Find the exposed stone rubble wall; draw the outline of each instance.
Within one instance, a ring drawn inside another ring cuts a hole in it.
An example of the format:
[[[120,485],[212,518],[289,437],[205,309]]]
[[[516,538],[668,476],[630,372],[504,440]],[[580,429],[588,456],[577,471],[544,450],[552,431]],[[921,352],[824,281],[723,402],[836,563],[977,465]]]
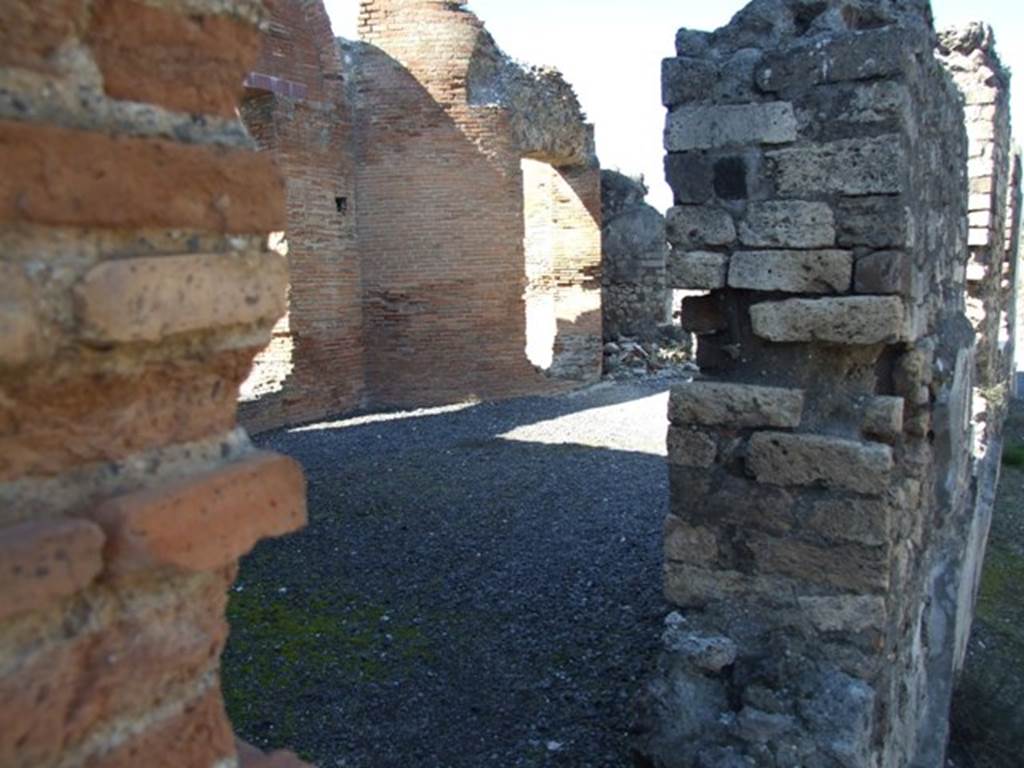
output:
[[[968,145],[969,220],[966,313],[975,330],[975,372],[972,411],[974,455],[974,517],[968,552],[975,555],[965,567],[965,582],[960,586],[972,616],[1001,468],[1003,426],[1007,415],[1014,350],[1010,334],[1015,266],[1006,247],[1007,219],[1017,214],[1008,209],[1012,146],[1010,104],[1010,75],[998,58],[992,28],[979,22],[964,27],[945,30],[939,35],[939,57],[961,93],[964,102]],[[957,671],[961,669],[966,657],[968,636],[964,633],[957,650]]]
[[[671,397],[669,443],[672,507],[665,529],[665,593],[680,610],[667,622],[659,674],[644,692],[637,727],[637,756],[655,766],[942,767],[952,683],[974,603],[968,574],[982,545],[975,537],[970,418],[974,370],[973,331],[965,316],[968,151],[959,93],[933,54],[937,44],[927,3],[757,0],[714,34],[679,31],[676,56],[664,64],[667,172],[678,205],[667,216],[672,271],[686,273],[689,287],[709,293],[683,301],[683,327],[699,334],[698,363],[711,378],[675,388]]]
[[[240,557],[262,537],[283,534],[304,524],[305,512],[303,472],[288,458],[256,451],[234,421],[239,386],[285,308],[286,264],[267,247],[267,233],[285,227],[282,179],[267,156],[258,154],[235,115],[242,82],[259,50],[262,4],[248,0],[59,0],[8,0],[0,29],[0,445],[0,764],[7,768],[168,768],[237,766],[236,745],[220,698],[219,657],[227,632],[223,606]]]
[[[1022,205],[1024,205],[1024,168],[1020,146],[1015,146],[1012,153],[1010,180],[1007,203],[1006,242],[1006,262],[1011,268],[1011,273],[1008,278],[1012,293],[1011,305],[1012,313],[1008,323],[1011,338],[1013,358],[1011,369],[1012,392],[1017,398],[1022,396],[1021,377],[1020,373],[1024,368],[1021,358],[1024,352],[1024,271],[1020,266],[1022,230]]]
[[[602,305],[605,341],[614,343],[625,337],[641,342],[659,341],[662,327],[671,320],[666,275],[667,246],[664,216],[645,202],[647,190],[643,183],[614,171],[604,170],[602,174],[602,248],[603,252]]]
[[[447,401],[472,396],[488,398],[557,390],[601,375],[600,271],[600,184],[591,131],[570,88],[553,71],[524,69],[507,58],[465,4],[424,0],[367,0],[360,6],[360,43],[342,43],[347,66],[354,72],[350,89],[358,136],[357,164],[358,240],[362,260],[367,394],[373,403],[392,405]],[[528,330],[532,347],[526,355]]]
[[[356,237],[356,203],[352,120],[344,90],[344,70],[322,1],[275,0],[269,3],[270,16],[261,54],[248,78],[241,116],[260,149],[271,154],[284,175],[287,207],[286,249],[290,275],[289,313],[276,327],[271,345],[257,357],[253,373],[242,389],[241,419],[250,430],[310,421],[361,406],[365,390],[361,269]]]

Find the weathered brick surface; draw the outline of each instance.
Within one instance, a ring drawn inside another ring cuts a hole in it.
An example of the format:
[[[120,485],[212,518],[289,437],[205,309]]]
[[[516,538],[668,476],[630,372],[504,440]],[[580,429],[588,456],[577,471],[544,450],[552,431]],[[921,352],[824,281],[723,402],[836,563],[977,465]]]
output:
[[[44,125],[0,121],[0,164],[6,171],[0,178],[0,222],[23,221],[41,225],[87,226],[109,228],[189,228],[200,231],[247,233],[284,229],[282,186],[269,158],[236,149],[190,146],[167,141],[117,137]]]
[[[204,254],[128,259],[105,262],[93,268],[75,289],[81,335],[92,343],[155,342],[172,335],[234,325],[262,324],[268,327],[286,311],[287,267],[284,259],[275,252],[257,254]]]
[[[91,21],[86,37],[102,73],[106,93],[113,98],[155,104],[185,112],[233,116],[242,88],[242,80],[256,56],[259,32],[253,25],[227,16],[187,14],[152,6],[136,0],[96,0],[91,7]],[[124,35],[124,29],[132,29],[132,35]]]
[[[211,472],[173,484],[110,500],[86,515],[104,529],[107,536],[106,555],[109,575],[122,576],[147,568],[170,567],[186,571],[207,571],[229,564],[249,551],[259,539],[290,533],[306,524],[305,486],[301,468],[292,460],[278,455],[261,453]]]
[[[102,568],[103,533],[98,527],[85,521],[68,520],[51,522],[30,522],[8,529],[0,540],[0,574],[3,578],[4,588],[0,596],[0,620],[24,612],[41,609],[54,600],[77,593],[90,584]]]
[[[282,310],[285,275],[279,257],[263,253],[259,242],[285,225],[283,183],[270,158],[254,152],[240,124],[232,123],[244,73],[256,55],[261,6],[252,0],[168,2],[11,0],[0,14],[0,71],[7,105],[18,110],[18,121],[0,121],[0,220],[5,260],[0,269],[0,470],[0,582],[0,764],[6,768],[227,766],[235,757],[234,741],[215,680],[227,629],[223,611],[237,556],[260,537],[293,529],[303,519],[301,471],[285,459],[253,459],[260,466],[224,464],[248,447],[235,426],[237,394],[257,349]],[[156,521],[135,510],[129,543],[145,540],[152,555],[183,568],[143,569],[126,578],[116,555],[126,547],[115,525],[110,538],[83,514],[114,493],[149,500],[176,482],[176,504],[154,505],[166,514]],[[32,85],[42,72],[47,86]]]
[[[3,22],[0,26],[0,67],[19,67],[51,72],[56,70],[54,56],[64,44],[75,40],[82,31],[87,17],[87,0],[10,0],[4,4]]]

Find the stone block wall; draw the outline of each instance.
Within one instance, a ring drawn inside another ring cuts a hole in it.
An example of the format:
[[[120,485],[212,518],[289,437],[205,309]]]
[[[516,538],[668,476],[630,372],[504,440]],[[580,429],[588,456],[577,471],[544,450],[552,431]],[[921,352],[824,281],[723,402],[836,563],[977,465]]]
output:
[[[614,342],[624,337],[644,342],[660,341],[662,326],[670,322],[670,302],[666,270],[667,246],[664,215],[644,202],[648,190],[643,184],[616,171],[602,171],[602,248],[603,252],[602,301],[605,342]]]
[[[239,386],[285,308],[286,264],[266,246],[268,231],[284,229],[284,193],[280,177],[268,156],[257,153],[235,113],[243,80],[258,53],[263,5],[249,0],[13,0],[5,3],[0,31],[0,429],[0,764],[7,768],[234,767],[237,747],[220,696],[219,657],[227,632],[223,605],[239,557],[262,537],[287,533],[305,522],[304,482],[300,468],[286,457],[255,451],[235,419]]]
[[[658,674],[644,692],[636,728],[638,761],[652,766],[942,767],[952,683],[974,607],[969,575],[979,554],[972,474],[973,331],[965,316],[968,148],[959,93],[934,55],[937,43],[927,2],[757,0],[714,34],[680,30],[676,56],[664,64],[666,170],[678,205],[667,214],[672,270],[685,273],[690,287],[708,293],[683,301],[683,326],[699,335],[698,360],[708,378],[674,389],[670,406],[669,454],[672,500],[665,531],[665,594],[678,609],[667,622]]]
[[[344,90],[344,70],[322,1],[277,0],[269,4],[270,17],[259,58],[247,78],[241,116],[260,149],[274,158],[286,181],[287,224],[281,249],[287,253],[289,271],[289,313],[275,329],[272,344],[257,357],[254,370],[242,391],[241,419],[250,430],[311,421],[361,406],[364,394],[364,366],[361,267],[356,238],[356,204],[352,120]]]

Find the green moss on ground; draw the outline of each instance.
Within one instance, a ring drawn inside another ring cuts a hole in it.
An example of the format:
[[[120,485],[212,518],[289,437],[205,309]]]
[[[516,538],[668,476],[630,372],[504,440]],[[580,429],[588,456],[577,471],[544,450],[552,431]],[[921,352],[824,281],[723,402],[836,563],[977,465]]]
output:
[[[238,733],[260,745],[276,747],[311,742],[302,735],[321,727],[308,713],[319,710],[324,718],[331,717],[325,706],[336,688],[375,682],[384,683],[400,679],[405,669],[432,659],[435,652],[419,626],[406,623],[383,607],[363,604],[336,588],[326,587],[310,594],[275,588],[262,581],[243,581],[230,595],[227,613],[231,628],[231,641],[223,659],[223,684],[226,707]]]
[[[1003,451],[1002,462],[1004,466],[1024,468],[1024,444],[1016,444],[1006,446]]]

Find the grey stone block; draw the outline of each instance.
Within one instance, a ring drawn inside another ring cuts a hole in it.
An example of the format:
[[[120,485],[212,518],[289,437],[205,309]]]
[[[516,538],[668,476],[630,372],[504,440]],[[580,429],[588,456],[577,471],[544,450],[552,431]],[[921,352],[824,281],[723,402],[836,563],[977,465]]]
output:
[[[673,207],[666,214],[666,231],[669,242],[684,249],[697,250],[710,246],[723,246],[732,244],[736,239],[736,229],[731,215],[723,209],[708,205],[686,205]]]
[[[726,383],[704,382],[693,382],[673,388],[670,400],[669,413],[672,423],[678,425],[690,425],[725,426],[737,428],[762,427],[795,427],[799,425],[803,410],[804,394],[801,390]]]
[[[704,154],[697,152],[667,154],[665,160],[666,180],[673,192],[674,198],[677,204],[701,204],[710,200],[714,192],[714,173],[712,163]]]
[[[853,270],[853,258],[851,252],[834,250],[817,251],[755,251],[734,253],[730,261],[728,282],[730,287],[741,289],[798,293],[844,293],[850,289]]]
[[[859,195],[900,194],[904,189],[906,159],[900,136],[892,134],[872,138],[858,139],[844,139],[812,147],[777,150],[767,153],[767,159],[779,193],[783,195],[799,195],[829,193]]]
[[[913,52],[922,46],[912,42],[918,39],[897,27],[871,30],[843,36],[834,40],[815,40],[807,45],[794,46],[767,54],[756,74],[757,86],[768,93],[792,89],[803,89],[813,85],[872,79],[899,74],[912,63]]]
[[[828,436],[772,432],[760,432],[751,437],[748,466],[759,482],[785,486],[821,486],[838,490],[847,490],[870,495],[879,495],[887,489],[894,464],[892,448],[884,444],[857,442]]]
[[[909,213],[903,200],[896,196],[871,196],[867,197],[843,198],[837,204],[835,214],[837,226],[838,245],[849,247],[865,247],[875,249],[897,249],[911,246],[910,237]]]
[[[662,104],[669,108],[707,98],[718,77],[719,69],[715,63],[707,59],[679,56],[681,57],[664,59],[662,63]]]
[[[705,290],[715,290],[725,287],[729,265],[729,257],[721,253],[698,251],[684,252],[673,250],[668,263],[668,279],[670,286],[676,289]]]
[[[898,251],[882,251],[867,255],[857,260],[855,267],[854,288],[857,293],[866,294],[896,294],[909,297],[913,287],[913,266],[908,255]]]
[[[795,141],[798,133],[798,127],[792,104],[785,102],[713,106],[701,105],[680,107],[669,113],[665,131],[665,148],[671,152],[754,144],[781,144]]]
[[[836,237],[834,216],[830,207],[824,203],[788,200],[750,203],[746,217],[739,225],[739,240],[745,245],[753,247],[801,248],[817,248],[834,246]]]
[[[842,297],[822,299],[793,299],[780,302],[757,304],[750,309],[754,333],[762,338],[777,342],[823,342],[852,345],[863,345],[894,342],[902,339],[904,326],[904,306],[900,299],[893,297]]]
[[[711,436],[704,432],[690,428],[670,426],[667,441],[669,463],[678,466],[705,468],[713,466],[717,455],[717,441]]]

